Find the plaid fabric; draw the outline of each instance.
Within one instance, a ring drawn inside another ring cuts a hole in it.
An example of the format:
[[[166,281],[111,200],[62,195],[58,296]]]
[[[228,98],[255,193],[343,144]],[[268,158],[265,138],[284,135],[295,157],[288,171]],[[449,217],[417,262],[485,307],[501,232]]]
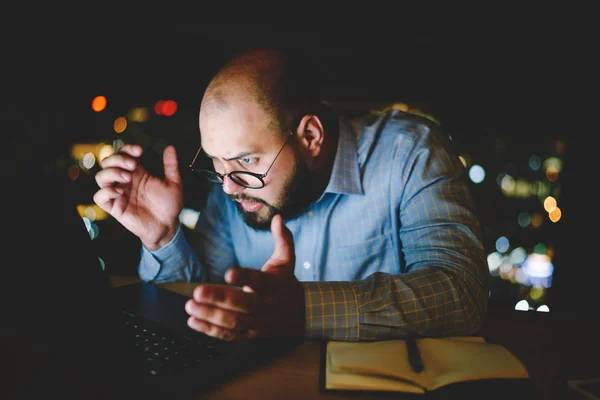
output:
[[[405,337],[408,333],[429,336],[471,334],[479,331],[485,319],[488,293],[488,271],[478,222],[462,164],[454,152],[449,138],[441,132],[438,125],[426,119],[392,110],[364,124],[361,131],[355,134],[348,122],[342,120],[338,147],[330,181],[323,195],[302,215],[285,223],[293,233],[296,258],[295,275],[304,284],[306,308],[306,333],[309,337],[342,340],[368,340]],[[235,265],[260,269],[274,249],[271,233],[255,231],[247,226],[231,201],[218,186],[210,193],[193,235],[178,234],[169,245],[153,253],[143,249],[138,273],[143,280],[160,282],[182,280],[222,282],[224,271]]]
[[[478,332],[483,322],[477,314],[478,307],[473,297],[457,289],[451,279],[442,272],[437,271],[425,272],[418,271],[410,277],[376,273],[363,281],[347,282],[305,282],[306,322],[305,329],[307,337],[346,341],[394,339],[413,334],[428,336],[447,336]]]

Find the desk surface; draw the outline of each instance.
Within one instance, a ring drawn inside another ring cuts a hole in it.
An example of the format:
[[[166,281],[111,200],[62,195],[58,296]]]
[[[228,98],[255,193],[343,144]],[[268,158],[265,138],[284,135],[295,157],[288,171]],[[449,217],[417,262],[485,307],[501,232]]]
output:
[[[597,317],[573,313],[560,313],[518,312],[514,311],[502,313],[490,312],[484,337],[490,342],[503,345],[519,358],[528,369],[533,387],[539,400],[587,400],[566,385],[569,380],[582,380],[600,377],[600,349],[596,324]],[[382,394],[328,392],[322,391],[322,344],[307,342],[291,352],[241,376],[235,377],[222,386],[202,396],[202,399],[256,399],[380,399],[419,398],[396,393]],[[10,393],[13,380],[18,384],[21,380],[16,378],[36,371],[39,352],[43,350],[31,338],[15,336],[13,331],[0,325],[0,361],[4,361],[3,370],[9,372],[0,379],[0,399],[6,390]],[[160,285],[188,297],[196,284],[178,282]],[[136,282],[137,278],[113,276],[111,280],[114,286]],[[520,393],[512,393],[506,397],[512,400],[524,398]],[[432,391],[432,398],[440,398]]]
[[[574,379],[586,379],[600,377],[599,359],[600,355],[596,331],[592,329],[593,318],[583,318],[573,315],[560,315],[548,313],[514,311],[502,314],[491,313],[486,330],[486,338],[489,342],[502,344],[515,354],[525,365],[529,371],[533,387],[541,399],[548,400],[577,400],[579,395],[567,386],[567,381]],[[398,399],[398,394],[382,395],[346,393],[322,392],[320,385],[321,374],[322,346],[317,343],[306,343],[294,351],[249,373],[236,378],[202,398],[207,399],[247,399],[256,397],[262,399],[389,399]],[[189,297],[196,284],[192,283],[177,282],[159,285]],[[135,282],[137,278],[127,277],[112,277],[112,283],[116,286]]]

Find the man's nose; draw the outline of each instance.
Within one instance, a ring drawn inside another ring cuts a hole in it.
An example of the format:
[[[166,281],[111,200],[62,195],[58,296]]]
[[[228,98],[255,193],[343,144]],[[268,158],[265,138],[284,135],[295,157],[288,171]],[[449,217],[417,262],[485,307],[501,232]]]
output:
[[[244,190],[246,188],[242,186],[235,183],[228,175],[223,178],[223,182],[222,186],[225,193],[229,195],[236,194]]]

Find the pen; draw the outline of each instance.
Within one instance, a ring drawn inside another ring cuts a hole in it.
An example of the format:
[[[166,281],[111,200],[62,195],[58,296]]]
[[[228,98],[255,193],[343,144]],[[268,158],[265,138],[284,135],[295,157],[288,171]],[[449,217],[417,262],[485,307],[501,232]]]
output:
[[[413,337],[407,337],[406,341],[408,352],[408,359],[411,367],[415,373],[419,373],[423,371],[424,367],[422,359],[418,348],[416,339]]]

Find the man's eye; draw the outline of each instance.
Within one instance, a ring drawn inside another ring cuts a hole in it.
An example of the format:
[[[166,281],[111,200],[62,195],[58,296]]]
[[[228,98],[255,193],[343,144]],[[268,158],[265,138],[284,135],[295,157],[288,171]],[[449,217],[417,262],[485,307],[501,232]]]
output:
[[[257,158],[255,157],[243,157],[245,158],[241,158],[240,161],[243,165],[252,165],[256,163],[257,162]]]

